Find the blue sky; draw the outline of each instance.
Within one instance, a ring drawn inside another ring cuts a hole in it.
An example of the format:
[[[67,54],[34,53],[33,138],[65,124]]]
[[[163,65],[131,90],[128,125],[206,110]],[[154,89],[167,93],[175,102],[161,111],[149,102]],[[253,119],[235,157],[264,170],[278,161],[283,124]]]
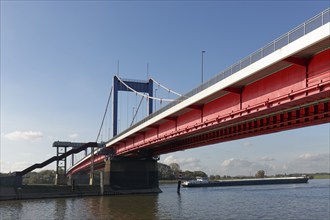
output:
[[[83,142],[95,141],[111,85],[113,75],[118,72],[122,78],[147,80],[147,72],[160,83],[180,93],[186,93],[201,83],[201,51],[205,49],[204,60],[204,80],[210,78],[236,62],[329,7],[329,1],[305,1],[124,1],[1,1],[1,137],[0,172],[20,170],[31,164],[45,160],[56,153],[51,143],[58,140]],[[182,169],[203,170],[209,174],[230,175],[247,175],[261,169],[265,169],[269,173],[312,172],[329,171],[329,124],[317,126],[213,145],[160,156],[163,163],[179,162]],[[129,125],[140,98],[123,92],[120,96],[120,131]],[[109,135],[111,121],[108,115],[101,138],[104,142]],[[176,97],[156,87],[158,96],[165,98]],[[139,112],[138,120],[147,113],[144,106]],[[55,169],[55,163],[47,168]],[[165,103],[157,103],[157,108]]]

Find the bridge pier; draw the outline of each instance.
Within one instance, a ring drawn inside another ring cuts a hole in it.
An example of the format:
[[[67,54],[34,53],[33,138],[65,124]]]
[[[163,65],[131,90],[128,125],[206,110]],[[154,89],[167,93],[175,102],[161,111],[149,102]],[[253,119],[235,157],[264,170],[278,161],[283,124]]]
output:
[[[67,185],[67,181],[66,174],[57,173],[55,177],[55,185]]]
[[[7,186],[16,187],[21,187],[22,185],[22,178],[23,180],[22,176],[18,175],[9,175],[7,176],[0,176],[0,188],[5,186],[9,187]]]
[[[105,163],[104,171],[103,180],[103,184],[106,186],[110,186],[110,170],[111,162],[110,160],[106,160]]]
[[[140,192],[141,190],[145,192],[161,192],[159,188],[158,177],[158,167],[157,160],[153,158],[142,159],[120,158],[114,158],[116,159],[107,160],[105,163],[104,174],[104,178],[103,182],[106,188],[108,187],[112,190],[117,191],[126,190],[124,191]]]
[[[90,181],[88,173],[84,172],[81,172],[71,175],[68,176],[68,184],[71,185],[73,184],[73,181],[75,185],[89,185],[89,181]]]

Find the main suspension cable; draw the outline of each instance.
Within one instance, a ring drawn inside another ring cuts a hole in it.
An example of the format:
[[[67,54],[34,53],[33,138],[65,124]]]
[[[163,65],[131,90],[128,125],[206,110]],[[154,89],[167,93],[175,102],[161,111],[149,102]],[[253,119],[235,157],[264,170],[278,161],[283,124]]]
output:
[[[139,92],[135,90],[129,86],[117,76],[118,80],[128,89],[135,93],[148,99],[151,99],[161,101],[159,102],[165,101],[169,102],[176,101],[178,100],[172,99],[166,99],[154,97],[152,96],[146,95],[143,93]]]
[[[100,135],[104,122],[107,112],[110,101],[112,96],[113,87],[112,85],[110,92],[110,94],[109,94],[105,110],[101,124],[99,130],[96,140],[97,143],[98,140]]]
[[[156,79],[150,78],[152,81],[156,83],[156,84],[169,92],[181,97],[182,95],[164,86],[155,80]]]

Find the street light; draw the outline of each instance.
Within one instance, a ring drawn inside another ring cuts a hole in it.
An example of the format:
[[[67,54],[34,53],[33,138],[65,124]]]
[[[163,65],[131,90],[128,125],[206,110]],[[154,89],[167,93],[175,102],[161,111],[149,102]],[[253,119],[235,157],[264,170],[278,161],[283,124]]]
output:
[[[154,103],[154,111],[156,111],[157,105],[156,106],[157,100],[155,100]],[[157,97],[157,90],[159,89],[155,88],[155,92],[154,96]]]
[[[201,65],[201,83],[203,83],[203,81],[204,75],[203,77],[204,73],[203,75],[203,68],[204,70],[203,66],[203,62],[204,58],[203,60],[204,56],[204,53],[207,51],[202,50],[204,51],[201,51],[202,60]]]

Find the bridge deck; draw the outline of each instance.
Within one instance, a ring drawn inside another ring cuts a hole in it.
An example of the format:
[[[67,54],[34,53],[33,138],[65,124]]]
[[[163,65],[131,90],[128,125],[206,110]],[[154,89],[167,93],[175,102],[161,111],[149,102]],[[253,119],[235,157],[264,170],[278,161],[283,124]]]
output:
[[[330,37],[329,8],[319,15],[274,41],[270,44],[254,53],[179,99],[176,103],[169,105],[141,121],[113,138],[106,143],[106,147],[113,150],[116,155],[136,156],[145,154],[154,155],[176,151],[218,142],[304,126],[329,122],[329,106],[330,76],[329,58],[330,54],[329,43]],[[90,156],[87,156],[68,171],[73,173],[88,166]],[[313,29],[307,27],[309,23],[315,23],[315,19],[322,19],[321,24]],[[95,159],[95,163],[102,163],[104,156],[99,154]],[[296,37],[296,33],[300,31],[304,30],[302,36]]]

